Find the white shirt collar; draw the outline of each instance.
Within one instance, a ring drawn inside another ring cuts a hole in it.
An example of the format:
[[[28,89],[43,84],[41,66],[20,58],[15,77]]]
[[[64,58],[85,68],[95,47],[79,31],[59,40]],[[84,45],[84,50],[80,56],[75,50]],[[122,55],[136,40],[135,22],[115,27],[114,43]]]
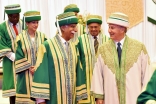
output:
[[[124,43],[125,37],[120,41],[118,41],[122,44],[120,46],[122,50],[122,48]],[[117,43],[119,42],[115,42],[116,46],[117,49]]]
[[[90,34],[92,36],[92,38],[93,40],[95,36],[94,36],[93,36]],[[98,39],[99,39],[99,35],[96,36],[97,38]]]
[[[66,44],[67,41],[58,34],[60,38],[62,43],[65,44]]]
[[[9,20],[9,22],[11,25],[12,26],[13,26],[13,22],[12,24]],[[19,25],[19,21],[16,25],[17,27]]]

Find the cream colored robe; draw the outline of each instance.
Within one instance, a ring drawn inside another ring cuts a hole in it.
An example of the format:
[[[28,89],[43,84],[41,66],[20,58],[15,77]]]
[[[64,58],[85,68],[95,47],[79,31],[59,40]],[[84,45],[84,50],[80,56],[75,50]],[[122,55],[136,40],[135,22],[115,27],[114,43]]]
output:
[[[141,92],[142,89],[145,85],[149,79],[151,74],[151,70],[149,68],[149,57],[146,50],[145,46],[141,43],[135,40],[131,39],[127,36],[126,35],[122,50],[121,63],[120,67],[118,61],[118,57],[115,45],[113,40],[110,40],[102,45],[99,49],[99,53],[95,67],[93,73],[92,81],[91,86],[91,93],[95,98],[104,99],[104,103],[107,104],[136,104],[136,101],[138,96]]]

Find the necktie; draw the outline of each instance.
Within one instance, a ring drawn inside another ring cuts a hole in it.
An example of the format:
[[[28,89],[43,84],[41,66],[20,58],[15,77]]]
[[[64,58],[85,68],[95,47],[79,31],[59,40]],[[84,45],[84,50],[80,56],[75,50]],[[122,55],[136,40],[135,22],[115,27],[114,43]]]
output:
[[[18,35],[18,31],[15,24],[14,26],[13,24],[13,28],[16,34],[16,37]]]
[[[95,55],[97,53],[98,49],[99,42],[98,41],[96,35],[94,38],[94,43]]]
[[[119,64],[120,66],[121,56],[122,51],[120,46],[121,44],[119,41],[117,44],[117,48],[118,56]]]
[[[69,43],[67,42],[65,42],[65,47],[67,54],[68,52],[68,47]]]

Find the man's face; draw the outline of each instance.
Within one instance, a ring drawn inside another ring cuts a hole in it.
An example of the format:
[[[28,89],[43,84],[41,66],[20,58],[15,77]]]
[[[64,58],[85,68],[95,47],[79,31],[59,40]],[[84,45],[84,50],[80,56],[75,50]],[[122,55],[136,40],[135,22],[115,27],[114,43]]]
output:
[[[14,24],[14,25],[18,23],[19,21],[20,16],[19,13],[15,13],[17,14],[8,14],[8,18],[10,22]]]
[[[37,21],[33,21],[25,23],[27,24],[28,30],[36,32],[35,31],[37,30],[39,22]]]
[[[68,41],[69,40],[74,37],[74,35],[77,31],[77,24],[68,24],[70,25],[61,26],[63,32],[62,36],[64,39]]]
[[[110,38],[115,41],[119,41],[123,38],[124,38],[125,33],[124,28],[126,28],[118,25],[113,24],[109,24],[109,28],[108,31],[110,35]]]
[[[100,34],[101,25],[97,23],[91,23],[88,25],[89,33],[93,36],[98,36],[99,32]]]

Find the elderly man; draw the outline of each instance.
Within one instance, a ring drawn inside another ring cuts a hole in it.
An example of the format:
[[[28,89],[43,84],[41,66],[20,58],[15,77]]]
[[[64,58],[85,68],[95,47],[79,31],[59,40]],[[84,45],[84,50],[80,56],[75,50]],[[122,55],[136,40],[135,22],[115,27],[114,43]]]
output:
[[[73,12],[76,14],[74,15],[78,17],[77,31],[78,29],[77,33],[75,33],[74,37],[70,40],[74,42],[77,40],[78,36],[82,35],[83,33],[84,35],[84,25],[86,24],[83,23],[83,19],[81,15],[78,15],[79,11],[80,11],[76,4],[71,4],[67,5],[64,9],[64,13],[67,12]]]
[[[22,21],[20,21],[20,16],[21,8],[19,4],[15,4],[13,5],[9,5],[5,6],[5,12],[8,16],[8,20],[0,24],[0,58],[3,58],[3,87],[2,85],[3,95],[1,96],[6,97],[10,97],[10,104],[15,104],[15,96],[16,92],[15,87],[15,74],[14,70],[15,70],[14,64],[15,56],[15,44],[16,37],[22,30]]]
[[[138,96],[143,88],[147,82],[150,76],[149,63],[150,65],[149,58],[146,48],[141,42],[130,38],[126,35],[127,29],[129,25],[128,16],[122,13],[114,12],[116,13],[112,13],[108,19],[107,23],[108,23],[109,27],[108,31],[110,35],[110,41],[106,42],[99,48],[97,62],[95,63],[95,67],[93,73],[92,81],[91,86],[91,92],[92,94],[96,99],[97,104],[135,104]]]
[[[78,20],[74,13],[75,12],[69,12],[58,15],[57,26],[59,33],[53,38],[44,42],[39,48],[37,60],[36,65],[35,67],[36,71],[34,74],[34,79],[32,85],[32,97],[36,98],[38,104],[74,104],[78,101],[82,99],[87,98],[86,88],[85,81],[85,75],[82,69],[81,63],[79,59],[79,55],[78,50],[73,43],[69,42],[70,39],[73,38],[74,34],[77,30],[77,24]]]
[[[96,59],[96,58],[98,47],[108,40],[109,38],[101,32],[102,17],[98,15],[89,15],[87,18],[87,26],[89,30],[89,33],[87,34],[82,35],[78,37],[79,43],[78,41],[78,45],[80,56],[81,62],[84,70],[85,70],[86,75],[87,91],[88,95],[89,95],[87,99],[80,101],[78,102],[81,103],[90,104],[94,104],[95,102],[94,98],[90,96],[90,92],[91,80],[94,66]]]

